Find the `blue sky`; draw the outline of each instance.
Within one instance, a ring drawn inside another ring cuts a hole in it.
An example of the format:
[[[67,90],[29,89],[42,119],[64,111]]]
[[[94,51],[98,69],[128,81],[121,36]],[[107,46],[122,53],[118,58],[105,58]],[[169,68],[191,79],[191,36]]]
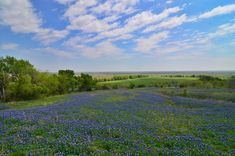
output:
[[[234,0],[167,0],[30,0],[0,0],[0,56],[4,56],[9,55],[29,60],[37,68],[41,70],[56,71],[59,69],[72,69],[78,72],[85,71],[190,71],[213,70],[235,70],[235,4]]]

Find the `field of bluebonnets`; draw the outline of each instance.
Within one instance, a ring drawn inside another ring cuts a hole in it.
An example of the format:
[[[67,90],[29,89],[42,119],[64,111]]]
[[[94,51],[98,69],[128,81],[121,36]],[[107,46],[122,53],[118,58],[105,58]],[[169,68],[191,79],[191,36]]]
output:
[[[123,89],[108,91],[87,92],[70,95],[70,100],[46,106],[37,107],[18,110],[0,110],[0,155],[105,155],[235,155],[235,104],[225,99],[221,100],[209,99],[199,99],[175,95],[163,94],[156,89],[152,88],[128,90]],[[234,93],[233,89],[220,92],[230,92]]]

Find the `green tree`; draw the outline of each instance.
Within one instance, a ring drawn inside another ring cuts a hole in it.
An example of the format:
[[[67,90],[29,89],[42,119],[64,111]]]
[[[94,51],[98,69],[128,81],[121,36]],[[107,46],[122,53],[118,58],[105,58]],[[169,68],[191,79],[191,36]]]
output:
[[[37,72],[34,68],[28,61],[22,60],[17,60],[17,59],[13,57],[8,56],[4,58],[2,56],[0,59],[0,82],[1,96],[1,100],[4,101],[12,99],[17,99],[22,96],[22,92],[24,92],[25,87],[33,87],[32,83],[36,83],[35,82],[37,76]],[[29,85],[23,86],[23,82],[28,82],[26,83],[31,85]],[[25,92],[25,94],[27,93],[29,92]],[[28,95],[31,96],[32,94]],[[24,79],[25,81],[22,80]]]
[[[8,75],[9,69],[6,64],[5,59],[1,57],[0,60],[0,99],[3,101],[7,100],[6,99],[6,89],[9,83],[9,77]]]
[[[134,83],[130,83],[128,87],[130,89],[134,89],[135,88],[135,84]]]
[[[235,76],[232,76],[228,81],[228,88],[230,88],[235,89]]]
[[[59,91],[62,95],[64,93],[68,93],[74,91],[77,86],[77,79],[75,75],[74,71],[70,70],[59,70],[58,73],[59,87]]]
[[[78,75],[77,81],[78,79],[78,87],[80,91],[90,91],[95,87],[96,83],[96,82],[92,77],[91,75],[82,73],[79,77]]]
[[[39,78],[37,84],[41,86],[42,87],[42,91],[45,96],[54,95],[59,93],[59,80],[57,75],[56,74],[46,73],[40,73]]]

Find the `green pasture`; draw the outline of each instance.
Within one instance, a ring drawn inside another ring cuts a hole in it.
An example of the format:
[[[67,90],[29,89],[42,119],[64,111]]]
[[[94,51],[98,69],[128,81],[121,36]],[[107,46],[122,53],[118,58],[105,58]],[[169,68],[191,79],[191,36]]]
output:
[[[188,77],[172,77],[154,76],[149,76],[149,77],[133,79],[121,80],[112,81],[100,82],[99,81],[98,86],[106,85],[109,86],[113,86],[117,85],[119,87],[127,87],[131,84],[133,84],[137,87],[141,85],[148,86],[154,86],[158,85],[158,86],[170,84],[175,83],[179,84],[181,83],[190,84],[194,83],[198,83],[198,78]]]

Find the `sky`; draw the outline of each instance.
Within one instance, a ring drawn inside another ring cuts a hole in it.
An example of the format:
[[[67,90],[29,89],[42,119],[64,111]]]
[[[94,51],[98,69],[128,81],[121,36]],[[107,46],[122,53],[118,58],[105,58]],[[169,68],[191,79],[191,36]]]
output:
[[[77,72],[132,71],[184,71],[235,70],[235,0],[0,0],[0,56],[11,56],[28,60],[38,69],[42,71],[56,71],[60,69],[71,69]]]

